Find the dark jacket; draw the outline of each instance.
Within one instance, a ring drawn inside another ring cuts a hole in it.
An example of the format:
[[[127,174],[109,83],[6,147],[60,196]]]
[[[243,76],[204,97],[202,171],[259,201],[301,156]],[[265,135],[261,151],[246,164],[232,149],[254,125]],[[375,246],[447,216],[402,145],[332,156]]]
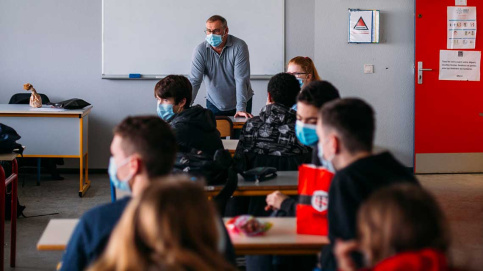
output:
[[[216,121],[212,112],[198,105],[196,105],[184,110],[180,113],[175,115],[172,119],[168,121],[174,131],[179,150],[177,151],[185,152],[189,152],[193,149],[200,150],[207,154],[212,155],[219,149],[223,149],[223,145],[221,140],[219,131],[216,128]]]
[[[239,170],[246,170],[256,166],[268,166],[275,167],[279,170],[296,170],[298,165],[310,158],[310,153],[309,149],[298,141],[295,132],[295,126],[296,118],[295,111],[281,104],[275,103],[263,107],[259,116],[248,120],[243,127],[235,154],[235,161]]]
[[[359,159],[336,173],[331,183],[329,194],[328,216],[329,224],[329,235],[330,243],[334,244],[336,239],[348,240],[356,238],[356,218],[358,210],[362,203],[375,191],[379,189],[393,184],[402,183],[408,183],[419,184],[413,174],[401,164],[388,152],[383,153]],[[333,253],[333,245],[327,245],[322,249],[321,262],[321,266],[322,270],[336,270],[337,266]],[[355,260],[361,265],[362,258],[358,257]]]

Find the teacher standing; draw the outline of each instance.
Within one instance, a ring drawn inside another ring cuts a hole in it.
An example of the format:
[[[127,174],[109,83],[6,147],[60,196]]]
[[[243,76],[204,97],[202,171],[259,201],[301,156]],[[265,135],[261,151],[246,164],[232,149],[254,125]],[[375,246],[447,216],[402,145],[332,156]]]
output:
[[[215,116],[235,116],[252,118],[251,112],[253,91],[250,82],[250,67],[248,46],[244,41],[234,36],[228,34],[229,30],[226,19],[218,15],[213,15],[206,22],[206,40],[196,47],[193,53],[191,68],[191,72],[189,78],[193,87],[193,102],[204,79],[207,93],[206,107],[212,111]]]

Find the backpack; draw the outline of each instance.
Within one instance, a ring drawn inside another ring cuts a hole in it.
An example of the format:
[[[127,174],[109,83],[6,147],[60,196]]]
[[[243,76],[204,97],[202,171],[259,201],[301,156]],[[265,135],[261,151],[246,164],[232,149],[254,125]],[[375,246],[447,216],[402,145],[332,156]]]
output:
[[[10,153],[15,152],[21,154],[23,153],[23,149],[21,144],[17,143],[16,141],[22,137],[12,128],[4,124],[0,123],[0,154]]]
[[[207,155],[202,153],[198,154],[198,152],[194,150],[190,152],[179,152],[177,153],[173,172],[178,173],[183,172],[195,177],[203,177],[206,181],[206,185],[220,185],[226,183],[228,176],[228,171],[232,163],[232,158],[228,150],[218,149],[213,156]]]

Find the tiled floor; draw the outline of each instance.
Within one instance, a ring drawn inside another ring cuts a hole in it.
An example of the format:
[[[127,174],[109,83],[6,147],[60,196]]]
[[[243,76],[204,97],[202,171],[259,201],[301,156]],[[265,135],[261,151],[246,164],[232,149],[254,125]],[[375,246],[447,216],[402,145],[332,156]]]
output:
[[[34,176],[26,176],[24,187],[19,187],[19,197],[21,204],[28,206],[24,213],[28,216],[36,216],[38,217],[22,218],[18,220],[17,266],[14,270],[54,270],[57,263],[61,257],[62,252],[36,251],[36,244],[42,232],[51,218],[77,218],[85,211],[96,205],[110,201],[110,195],[107,174],[90,175],[92,186],[84,198],[78,198],[78,175],[64,175],[67,180],[59,181],[42,180],[41,186],[35,186]],[[424,186],[434,193],[443,208],[449,220],[452,232],[453,242],[451,253],[452,261],[459,266],[463,266],[475,270],[483,270],[483,175],[467,174],[453,175],[419,175],[418,178]],[[5,266],[8,271],[9,247],[9,227],[7,224],[6,233],[6,239]],[[37,216],[51,213],[60,213],[56,215]]]

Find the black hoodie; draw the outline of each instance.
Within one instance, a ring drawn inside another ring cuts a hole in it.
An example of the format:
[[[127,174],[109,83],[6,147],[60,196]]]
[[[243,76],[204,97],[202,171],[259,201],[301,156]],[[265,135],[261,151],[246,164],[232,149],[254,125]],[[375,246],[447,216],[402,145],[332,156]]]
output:
[[[185,152],[189,152],[193,149],[204,151],[202,153],[213,155],[219,149],[223,149],[223,145],[221,140],[219,131],[216,128],[216,121],[212,112],[198,105],[196,105],[184,110],[168,121],[174,131],[179,149],[179,151]]]

